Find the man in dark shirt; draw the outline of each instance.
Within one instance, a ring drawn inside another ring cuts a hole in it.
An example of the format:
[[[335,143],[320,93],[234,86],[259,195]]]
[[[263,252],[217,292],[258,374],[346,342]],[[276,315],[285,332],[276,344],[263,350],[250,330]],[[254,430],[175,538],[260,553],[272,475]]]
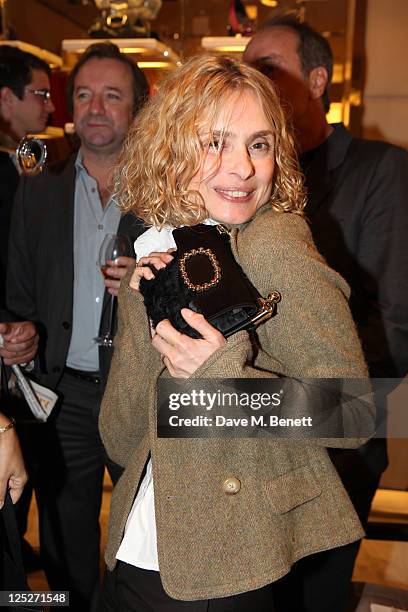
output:
[[[406,151],[386,143],[353,138],[343,124],[329,125],[325,117],[329,107],[328,90],[332,76],[333,58],[329,44],[320,34],[291,16],[272,18],[251,39],[244,54],[244,61],[256,67],[273,80],[281,95],[282,103],[294,127],[308,192],[307,214],[317,247],[332,267],[345,277],[351,288],[350,304],[372,377],[403,377],[408,369],[408,206],[408,155]],[[276,603],[279,611],[342,612],[345,608],[355,558],[359,547],[358,543],[310,557],[296,564],[290,574],[276,584]],[[381,475],[387,464],[386,439],[374,439],[358,450],[335,450],[330,455],[362,521],[366,525],[371,503]],[[378,420],[384,422],[386,400],[377,397]]]

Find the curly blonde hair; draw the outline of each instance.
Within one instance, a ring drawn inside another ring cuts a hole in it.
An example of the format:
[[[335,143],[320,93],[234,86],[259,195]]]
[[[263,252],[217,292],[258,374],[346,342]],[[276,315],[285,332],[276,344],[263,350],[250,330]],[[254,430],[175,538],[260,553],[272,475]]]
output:
[[[275,167],[270,204],[276,211],[302,214],[305,203],[305,192],[295,150],[293,137],[288,127],[275,90],[269,79],[253,68],[229,57],[200,55],[192,58],[162,81],[159,91],[141,110],[130,127],[119,162],[115,192],[116,198],[123,211],[132,211],[148,224],[160,228],[167,223],[174,226],[198,224],[207,217],[203,200],[198,191],[189,189],[190,182],[200,170],[203,153],[203,146],[198,135],[203,126],[214,125],[222,106],[231,94],[249,91],[257,97],[274,136]]]

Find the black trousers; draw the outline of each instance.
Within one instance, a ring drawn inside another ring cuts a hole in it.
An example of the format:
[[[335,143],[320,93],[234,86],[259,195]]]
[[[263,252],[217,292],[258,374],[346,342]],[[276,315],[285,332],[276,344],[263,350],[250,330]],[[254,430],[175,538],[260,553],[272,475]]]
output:
[[[118,562],[115,569],[111,572],[106,570],[100,604],[97,608],[98,612],[253,612],[274,612],[273,603],[272,584],[259,589],[233,596],[217,599],[193,601],[181,601],[173,599],[167,595],[163,588],[159,572],[144,570],[122,562]]]
[[[114,483],[120,477],[121,469],[107,459],[98,431],[98,417],[102,392],[98,385],[64,374],[57,390],[62,400],[55,417],[48,424],[37,426],[33,436],[36,467],[34,475],[34,484],[39,512],[41,558],[51,590],[70,590],[70,609],[76,612],[89,612],[96,597],[99,583],[100,537],[99,516],[101,507],[104,469],[106,464]]]
[[[360,541],[309,556],[296,563],[288,574],[274,584],[274,597],[276,612],[345,612],[349,598],[353,569],[360,545]],[[371,503],[378,485],[377,480],[358,490],[349,491],[350,498],[364,527],[366,526]]]

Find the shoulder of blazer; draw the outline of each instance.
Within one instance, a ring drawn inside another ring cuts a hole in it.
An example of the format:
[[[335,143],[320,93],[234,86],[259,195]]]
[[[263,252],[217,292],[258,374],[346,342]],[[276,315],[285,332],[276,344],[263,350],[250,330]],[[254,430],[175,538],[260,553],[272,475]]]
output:
[[[312,237],[309,225],[305,217],[301,215],[294,213],[279,212],[272,209],[271,205],[264,205],[257,213],[251,222],[244,228],[240,232],[242,239],[248,246],[256,244],[265,248],[269,247],[272,240],[276,243],[288,243],[294,241],[303,241],[313,245]]]
[[[0,179],[2,190],[6,189],[9,193],[15,191],[19,180],[19,175],[10,157],[7,153],[0,152]]]
[[[74,183],[76,172],[75,166],[76,154],[66,159],[50,164],[38,175],[34,177],[25,177],[24,181],[27,187],[29,186],[31,192],[35,193],[38,190],[46,189],[47,190],[51,189],[55,186],[59,188],[63,187],[65,189],[69,184],[74,185]]]
[[[62,179],[66,177],[70,177],[75,176],[76,172],[75,165],[76,158],[76,154],[75,154],[70,156],[70,157],[48,165],[45,169],[45,171],[38,176],[38,179],[46,180],[48,178]]]
[[[391,160],[401,159],[407,162],[408,160],[408,152],[400,147],[390,143],[382,141],[362,139],[360,138],[352,138],[349,146],[347,152],[346,162],[354,167],[370,165],[371,167],[382,160],[388,158]]]
[[[408,152],[398,146],[382,141],[357,138],[352,135],[343,124],[334,124],[332,133],[326,141],[317,149],[318,153],[313,165],[316,165],[320,173],[325,166],[332,171],[339,166],[343,165],[357,170],[361,167],[371,166],[386,156],[394,157],[399,156],[408,157]],[[324,165],[320,160],[321,156],[325,161]]]
[[[25,215],[33,216],[34,220],[39,218],[51,209],[55,211],[60,210],[67,210],[72,208],[75,190],[75,177],[76,173],[75,164],[75,155],[65,160],[47,166],[42,173],[34,177],[25,177],[20,181],[17,193],[17,199],[21,204]]]
[[[0,152],[0,172],[10,171],[8,170],[13,169],[15,172],[15,174],[18,174],[16,169],[8,153],[1,151]]]
[[[131,212],[127,212],[129,213],[122,214],[118,230],[118,233],[122,233],[129,236],[131,239],[136,240],[140,235],[146,231],[147,227],[141,219],[136,216]]]

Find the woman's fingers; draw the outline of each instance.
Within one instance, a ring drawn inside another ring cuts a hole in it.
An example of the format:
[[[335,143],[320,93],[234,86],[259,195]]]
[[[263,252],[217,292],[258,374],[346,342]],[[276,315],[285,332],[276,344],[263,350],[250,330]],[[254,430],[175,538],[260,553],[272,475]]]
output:
[[[172,260],[173,258],[169,253],[152,252],[149,256],[143,257],[139,260],[130,280],[129,285],[132,289],[138,291],[141,277],[151,281],[155,276],[151,268],[151,266],[158,270],[165,268]]]
[[[159,323],[156,328],[156,334],[152,341],[154,348],[162,354],[164,363],[172,376],[186,378],[190,376],[219,348],[224,345],[226,341],[222,334],[207,322],[203,316],[188,309],[183,309],[182,314],[186,321],[203,336],[202,339],[194,339],[176,330],[168,320],[164,320]]]
[[[136,291],[140,290],[139,289],[140,279],[144,278],[147,280],[151,280],[155,277],[153,271],[148,267],[140,267],[138,266],[135,268],[129,283],[129,286]]]
[[[173,256],[168,253],[153,252],[149,256],[143,257],[139,260],[137,265],[140,266],[153,265],[157,270],[165,268],[173,259]]]
[[[187,308],[181,309],[181,313],[185,321],[194,329],[201,334],[204,340],[217,345],[217,348],[223,345],[226,341],[223,335],[213,326],[207,321],[203,315]]]

